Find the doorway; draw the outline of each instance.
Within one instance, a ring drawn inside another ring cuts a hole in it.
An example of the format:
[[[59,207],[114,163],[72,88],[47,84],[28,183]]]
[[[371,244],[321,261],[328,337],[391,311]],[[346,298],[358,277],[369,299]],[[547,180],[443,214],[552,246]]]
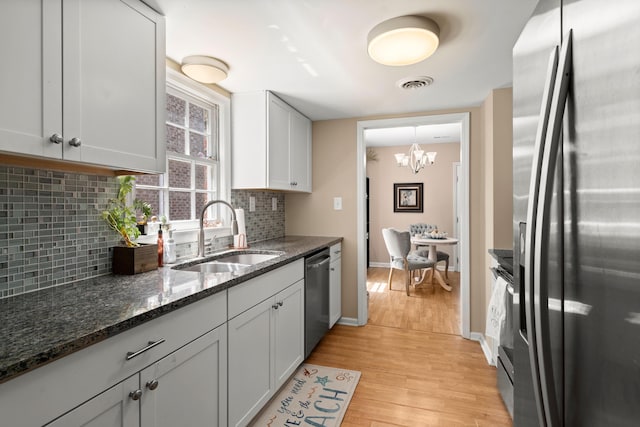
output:
[[[358,289],[358,324],[363,325],[367,323],[368,315],[368,304],[366,280],[367,274],[367,217],[366,164],[366,146],[364,134],[367,129],[377,129],[412,126],[435,125],[454,123],[460,123],[460,155],[461,173],[459,189],[460,194],[458,207],[459,223],[459,243],[458,248],[460,265],[460,332],[463,337],[469,338],[470,332],[469,250],[469,113],[456,113],[439,115],[363,121],[357,122],[357,209],[358,219],[357,223],[358,255],[357,267]]]

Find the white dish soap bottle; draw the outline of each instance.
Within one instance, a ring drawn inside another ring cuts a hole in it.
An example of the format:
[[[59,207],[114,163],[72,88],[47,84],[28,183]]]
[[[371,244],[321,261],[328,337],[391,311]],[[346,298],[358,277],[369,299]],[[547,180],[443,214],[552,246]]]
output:
[[[175,241],[172,236],[173,230],[168,230],[169,235],[168,239],[164,240],[164,244],[163,251],[164,258],[163,260],[165,264],[170,264],[176,262],[176,246]]]

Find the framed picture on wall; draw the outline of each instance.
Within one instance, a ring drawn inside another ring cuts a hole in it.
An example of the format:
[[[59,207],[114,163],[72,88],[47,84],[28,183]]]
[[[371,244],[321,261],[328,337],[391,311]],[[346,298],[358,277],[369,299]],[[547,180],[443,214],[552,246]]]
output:
[[[414,212],[423,213],[423,183],[394,183],[394,212]]]

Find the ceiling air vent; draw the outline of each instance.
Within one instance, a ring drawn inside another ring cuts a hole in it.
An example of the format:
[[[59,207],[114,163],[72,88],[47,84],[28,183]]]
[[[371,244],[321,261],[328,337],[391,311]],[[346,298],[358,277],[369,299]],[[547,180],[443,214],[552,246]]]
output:
[[[432,77],[424,76],[418,76],[420,77],[415,77],[403,79],[397,82],[398,87],[409,90],[412,89],[419,89],[431,85],[434,81]]]

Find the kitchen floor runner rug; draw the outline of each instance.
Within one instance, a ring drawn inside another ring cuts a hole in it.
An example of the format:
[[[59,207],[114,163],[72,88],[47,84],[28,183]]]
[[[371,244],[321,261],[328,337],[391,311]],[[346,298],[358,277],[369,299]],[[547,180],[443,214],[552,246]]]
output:
[[[354,371],[308,364],[302,364],[288,382],[280,390],[263,410],[256,417],[249,426],[259,427],[306,426],[321,426],[325,427],[340,426],[361,375],[360,371]]]

